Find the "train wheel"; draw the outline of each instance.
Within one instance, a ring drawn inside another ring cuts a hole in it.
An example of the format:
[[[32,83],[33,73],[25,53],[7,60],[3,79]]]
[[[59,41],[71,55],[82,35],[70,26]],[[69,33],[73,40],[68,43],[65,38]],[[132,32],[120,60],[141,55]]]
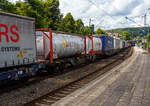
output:
[[[47,65],[46,70],[49,74],[53,74],[55,71],[55,66],[51,65]]]
[[[28,81],[29,79],[29,77],[24,77],[26,78],[22,78],[21,80],[23,83]]]
[[[73,67],[74,66],[78,65],[78,59],[75,57],[70,60],[70,61]]]
[[[62,62],[60,65],[60,71],[63,72],[64,70],[64,64]]]

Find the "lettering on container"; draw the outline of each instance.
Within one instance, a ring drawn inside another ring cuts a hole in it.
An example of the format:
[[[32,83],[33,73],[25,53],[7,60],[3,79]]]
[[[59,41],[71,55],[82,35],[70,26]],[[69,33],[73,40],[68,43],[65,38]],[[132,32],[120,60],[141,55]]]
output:
[[[16,51],[20,51],[20,47],[1,47],[0,50],[1,48],[1,52],[11,52],[14,51],[12,52]]]
[[[108,40],[107,43],[111,45],[112,45],[112,42]]]
[[[2,42],[2,37],[5,37],[5,40],[7,43],[11,41],[14,43],[20,42],[19,41],[20,37],[18,33],[16,32],[20,29],[15,25],[11,25],[9,29],[8,26],[5,24],[0,24],[0,42]],[[9,36],[8,34],[9,30],[11,34]],[[3,32],[2,30],[3,28]]]
[[[76,48],[76,49],[80,47],[80,45],[78,43],[74,42],[67,42],[66,47],[72,47]]]
[[[81,47],[80,46],[78,43],[74,42],[67,42],[65,41],[67,40],[63,39],[63,43],[62,47],[63,51],[65,48],[69,48],[73,47],[77,49]]]

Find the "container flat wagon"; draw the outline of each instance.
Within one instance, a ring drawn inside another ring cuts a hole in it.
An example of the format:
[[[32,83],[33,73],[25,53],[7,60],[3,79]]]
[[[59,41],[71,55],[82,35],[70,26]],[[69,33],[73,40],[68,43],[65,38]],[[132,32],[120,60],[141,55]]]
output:
[[[61,68],[63,67],[65,62],[73,64],[78,62],[77,60],[80,58],[84,58],[88,59],[93,58],[93,55],[98,54],[102,54],[102,40],[99,38],[87,35],[88,36],[75,35],[64,33],[63,34],[58,32],[52,32],[51,30],[47,29],[38,29],[36,30],[37,42],[37,56],[40,57],[41,60],[39,61],[44,61],[48,60],[52,63],[48,65],[57,67]]]
[[[0,71],[0,79],[1,83],[3,80],[12,80],[20,78],[32,74],[37,70],[37,66],[33,65],[37,62],[36,58],[36,54],[35,29],[34,21],[36,21],[32,18],[30,18],[16,15],[3,12],[0,12]]]
[[[115,38],[114,36],[114,52],[118,52],[120,49],[120,44],[121,40],[119,38]]]

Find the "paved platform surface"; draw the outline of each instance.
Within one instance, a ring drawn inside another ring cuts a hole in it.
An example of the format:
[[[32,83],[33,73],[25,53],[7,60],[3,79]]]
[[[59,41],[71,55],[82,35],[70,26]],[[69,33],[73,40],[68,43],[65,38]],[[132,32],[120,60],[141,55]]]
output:
[[[64,98],[52,105],[53,106],[150,106],[150,59],[148,55],[143,50],[136,47],[135,48],[135,52],[134,50],[133,56],[128,59],[120,65],[116,67],[102,76],[93,81],[81,88]]]

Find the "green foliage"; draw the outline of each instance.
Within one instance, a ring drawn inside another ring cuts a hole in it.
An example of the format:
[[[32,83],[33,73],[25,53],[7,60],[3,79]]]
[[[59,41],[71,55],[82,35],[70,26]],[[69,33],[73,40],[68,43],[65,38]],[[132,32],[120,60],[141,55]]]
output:
[[[63,15],[60,13],[59,4],[59,0],[23,0],[25,1],[19,0],[15,3],[9,2],[9,0],[0,0],[0,9],[3,11],[20,15],[25,16],[32,17],[36,19],[36,28],[52,28],[52,30],[56,30],[66,32],[72,33],[83,34],[89,35],[91,31],[91,27],[87,26],[84,26],[84,24],[81,19],[74,20],[74,19],[71,13],[68,13],[63,19]]]
[[[43,15],[43,12],[41,11],[44,11],[44,2],[43,2],[39,0],[25,0],[25,2],[21,2],[21,1],[16,2],[17,10],[19,15],[22,15],[35,18],[36,20],[36,28],[43,28],[48,27],[48,23],[49,24],[47,20],[48,20],[47,16],[46,19]]]
[[[44,5],[44,12],[43,16],[46,18],[48,18],[47,21],[49,25],[49,27],[55,30],[56,30],[59,22],[62,17],[62,15],[60,13],[59,4],[59,0],[47,0]],[[43,13],[42,10],[41,12]]]
[[[138,37],[135,37],[131,40],[135,40],[134,41],[143,39],[143,37],[142,37],[136,36]]]
[[[131,35],[133,38],[139,36],[139,37],[143,37],[147,35],[147,34],[150,30],[150,26],[149,28],[145,27],[135,27],[137,28],[133,27],[135,28],[121,28],[110,30],[107,31],[110,32],[115,32],[121,34],[122,34],[123,31],[128,31]]]
[[[84,30],[84,34],[89,35],[90,33],[90,27],[89,26],[85,26]]]
[[[148,35],[146,37],[149,42],[150,40],[150,34],[146,34]]]
[[[82,34],[84,34],[84,24],[81,19],[79,19],[75,21],[75,33]]]
[[[75,31],[75,21],[72,15],[70,14],[72,13],[68,13],[61,21],[58,29],[61,31],[65,32],[74,33]]]
[[[6,12],[13,13],[18,13],[16,12],[16,8],[15,4],[12,3],[7,0],[0,0],[0,10],[2,10]]]
[[[98,28],[96,31],[97,36],[98,35],[102,34],[106,34],[106,31],[102,30],[104,29]]]
[[[27,13],[27,7],[29,7],[29,4],[27,4],[19,1],[17,2],[16,3],[16,8],[17,14],[24,16],[27,16],[26,11]],[[30,7],[31,9],[31,6]]]
[[[25,16],[32,17],[36,19],[36,28],[52,28],[53,30],[57,30],[58,25],[62,17],[62,14],[60,14],[59,5],[59,0],[24,0],[24,2],[22,1],[17,1],[16,4],[12,3],[7,0],[0,0],[0,8],[1,10],[6,12],[13,13]]]
[[[147,34],[146,38],[148,41],[149,47],[150,49],[150,34]]]
[[[122,34],[122,39],[125,40],[131,40],[132,38],[129,32],[127,31],[123,31]]]

